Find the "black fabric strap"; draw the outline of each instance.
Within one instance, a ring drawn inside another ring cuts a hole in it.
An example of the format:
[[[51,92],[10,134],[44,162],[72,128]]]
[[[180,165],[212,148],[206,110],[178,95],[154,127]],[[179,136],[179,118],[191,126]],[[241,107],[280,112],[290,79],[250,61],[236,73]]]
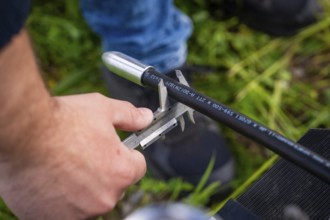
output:
[[[29,13],[30,9],[30,0],[0,0],[0,49],[10,42],[11,38],[19,32],[24,24],[25,21]]]

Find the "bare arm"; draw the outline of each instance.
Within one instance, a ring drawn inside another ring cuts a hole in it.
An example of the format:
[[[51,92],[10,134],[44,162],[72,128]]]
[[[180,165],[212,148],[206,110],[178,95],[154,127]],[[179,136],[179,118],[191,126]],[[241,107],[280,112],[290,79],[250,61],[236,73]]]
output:
[[[0,107],[0,125],[1,129],[0,138],[1,148],[0,146],[1,157],[16,153],[21,152],[20,147],[24,147],[28,141],[40,132],[39,129],[43,129],[47,125],[46,121],[37,119],[44,117],[50,117],[49,115],[56,104],[49,95],[39,75],[39,71],[37,66],[30,46],[28,36],[24,30],[19,35],[13,38],[12,42],[0,51]],[[29,131],[28,135],[25,133]],[[12,147],[14,144],[15,148]],[[33,127],[36,129],[31,129]]]
[[[0,51],[0,164],[0,194],[8,205],[20,219],[83,219],[99,215],[112,209],[120,198],[125,189],[143,176],[146,168],[144,158],[139,152],[127,149],[121,142],[116,133],[115,128],[127,130],[138,130],[148,125],[153,120],[150,110],[136,108],[128,103],[107,98],[98,94],[91,94],[62,97],[51,97],[45,87],[40,75],[26,32],[22,31],[12,41],[9,45]]]

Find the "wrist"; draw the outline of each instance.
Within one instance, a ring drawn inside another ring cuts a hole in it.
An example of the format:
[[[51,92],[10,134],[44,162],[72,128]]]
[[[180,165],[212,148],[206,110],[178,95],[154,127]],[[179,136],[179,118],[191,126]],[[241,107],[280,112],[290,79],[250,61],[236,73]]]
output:
[[[39,74],[39,70],[27,35],[23,29],[20,34],[13,38],[11,43],[0,52],[0,80],[2,83],[0,90],[0,104],[3,108],[0,108],[0,157],[1,161],[13,159],[17,155],[24,155],[31,151],[31,146],[39,134],[37,132],[43,132],[51,122],[51,118],[54,110],[53,109],[56,104],[54,100],[49,94]]]
[[[25,104],[26,105],[19,104],[20,108],[13,107],[12,109],[8,109],[8,112],[1,115],[0,123],[2,129],[0,133],[0,158],[10,160],[21,159],[23,155],[25,157],[37,150],[39,139],[43,138],[44,134],[48,133],[51,126],[54,122],[54,112],[57,105],[55,100],[46,93],[36,101],[30,99],[30,102]],[[2,120],[2,118],[6,118],[11,120]],[[29,98],[25,97],[26,101]]]

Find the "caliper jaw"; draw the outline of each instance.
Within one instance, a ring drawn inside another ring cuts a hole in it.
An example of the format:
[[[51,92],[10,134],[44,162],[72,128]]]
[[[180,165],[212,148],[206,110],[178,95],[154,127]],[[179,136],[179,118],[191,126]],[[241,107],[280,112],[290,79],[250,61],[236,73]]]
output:
[[[181,103],[176,103],[171,106],[169,100],[167,90],[162,79],[158,85],[159,100],[160,104],[158,109],[154,113],[154,119],[152,123],[146,128],[140,131],[134,133],[124,140],[123,144],[132,149],[140,146],[144,149],[156,141],[160,138],[165,137],[165,134],[177,126],[179,122],[182,131],[184,130],[185,126],[184,114],[186,114],[191,122],[195,123],[193,115],[193,109]],[[180,83],[189,86],[181,71],[176,70],[176,75]]]

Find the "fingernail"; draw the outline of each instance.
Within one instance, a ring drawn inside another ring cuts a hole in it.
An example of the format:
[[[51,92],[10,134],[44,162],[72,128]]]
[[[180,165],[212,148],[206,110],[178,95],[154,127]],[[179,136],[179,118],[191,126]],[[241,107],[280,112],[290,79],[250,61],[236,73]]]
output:
[[[123,192],[119,200],[122,200],[125,196],[125,192]]]
[[[153,114],[151,110],[147,108],[141,107],[143,108],[139,108],[139,110],[143,116],[147,119],[145,120],[152,121],[153,119]]]

